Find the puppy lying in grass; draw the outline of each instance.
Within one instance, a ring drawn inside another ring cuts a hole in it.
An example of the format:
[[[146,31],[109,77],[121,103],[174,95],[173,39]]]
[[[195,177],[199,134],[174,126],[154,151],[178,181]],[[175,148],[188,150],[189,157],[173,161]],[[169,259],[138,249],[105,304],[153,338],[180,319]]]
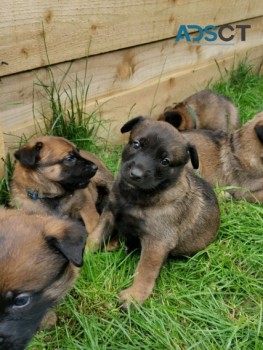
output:
[[[121,132],[125,133],[131,131],[129,142],[123,150],[121,169],[110,193],[108,205],[104,209],[99,223],[95,230],[88,236],[88,247],[92,252],[103,244],[116,229],[130,243],[139,240],[141,247],[141,256],[136,271],[133,285],[120,293],[120,299],[124,308],[133,300],[142,303],[146,300],[151,293],[162,266],[169,254],[176,256],[189,256],[206,247],[215,239],[219,224],[219,210],[216,197],[210,186],[202,179],[196,176],[193,171],[186,166],[189,158],[194,168],[198,168],[198,156],[194,147],[172,126],[164,122],[153,121],[143,117],[138,117],[129,121],[122,127]]]
[[[192,95],[173,107],[169,106],[165,108],[164,112],[160,115],[159,120],[166,121],[175,126],[178,130],[199,129],[222,130],[229,132],[236,130],[240,125],[240,120],[238,111],[232,101],[227,97],[220,95],[208,90],[203,90]]]
[[[196,146],[198,152],[200,164],[200,174],[205,179],[213,186],[217,185],[225,187],[226,186],[235,187],[227,190],[233,197],[239,200],[244,199],[250,202],[258,202],[263,203],[263,164],[262,160],[263,156],[263,112],[261,112],[239,129],[232,133],[216,132],[205,130],[191,130],[183,132],[183,136],[190,142]]]

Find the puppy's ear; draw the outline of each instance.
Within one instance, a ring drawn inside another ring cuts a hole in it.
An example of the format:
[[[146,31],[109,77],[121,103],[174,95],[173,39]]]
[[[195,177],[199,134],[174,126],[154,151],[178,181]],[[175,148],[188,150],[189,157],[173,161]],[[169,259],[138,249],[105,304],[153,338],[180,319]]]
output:
[[[32,148],[26,146],[15,152],[14,157],[18,160],[25,166],[28,168],[32,169],[36,168],[37,163],[39,160],[39,155],[40,151],[43,146],[43,143],[41,142],[37,142],[34,147],[30,147]]]
[[[50,247],[58,250],[67,260],[71,262],[78,267],[82,266],[83,262],[83,254],[85,246],[86,238],[86,232],[85,228],[81,224],[61,221],[62,220],[52,220],[45,225],[44,232],[45,239]]]
[[[120,129],[121,133],[125,133],[131,131],[137,124],[142,122],[148,119],[148,118],[141,116],[137,116],[139,117],[136,117],[130,120],[122,126],[121,131]]]
[[[164,112],[164,120],[175,127],[176,128],[177,128],[181,125],[182,121],[182,117],[180,113],[176,111],[171,110],[169,111]]]
[[[188,147],[188,151],[190,156],[191,162],[194,169],[198,169],[199,167],[199,159],[197,151],[195,146],[190,144]]]
[[[256,134],[260,142],[263,143],[263,126],[262,122],[258,123],[257,123],[254,128]]]

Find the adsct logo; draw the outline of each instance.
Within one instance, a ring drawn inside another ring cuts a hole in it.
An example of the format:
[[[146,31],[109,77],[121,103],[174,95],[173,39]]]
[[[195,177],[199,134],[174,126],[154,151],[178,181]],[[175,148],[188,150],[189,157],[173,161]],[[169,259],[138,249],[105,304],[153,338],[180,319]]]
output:
[[[225,24],[217,28],[216,26],[212,25],[208,25],[203,28],[198,25],[180,25],[178,32],[175,39],[176,42],[184,41],[193,45],[234,45],[235,43],[231,41],[233,41],[237,32],[240,31],[240,37],[241,41],[246,41],[246,30],[252,27],[248,24],[240,24],[233,26],[229,24]],[[190,37],[189,31],[197,31],[198,35],[194,37]]]

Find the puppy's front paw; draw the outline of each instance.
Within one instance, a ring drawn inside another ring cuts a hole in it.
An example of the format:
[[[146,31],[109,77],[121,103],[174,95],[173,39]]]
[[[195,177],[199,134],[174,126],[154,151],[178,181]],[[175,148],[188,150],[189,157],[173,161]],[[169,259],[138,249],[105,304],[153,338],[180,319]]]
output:
[[[142,304],[145,300],[148,297],[142,293],[134,288],[135,287],[130,287],[120,292],[119,295],[120,305],[121,309],[126,310],[131,303],[135,302]]]

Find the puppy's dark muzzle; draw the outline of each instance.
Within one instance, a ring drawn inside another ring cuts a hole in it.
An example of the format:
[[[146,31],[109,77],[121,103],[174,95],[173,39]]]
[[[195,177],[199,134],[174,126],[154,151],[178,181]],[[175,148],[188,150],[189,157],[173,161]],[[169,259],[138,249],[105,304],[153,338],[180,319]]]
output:
[[[79,189],[83,189],[87,187],[89,183],[91,178],[95,175],[98,169],[97,165],[91,162],[85,162],[85,165],[79,168],[76,174],[72,174],[70,177],[59,182],[65,189],[69,191],[73,191]]]
[[[96,173],[98,169],[97,165],[91,162],[86,162],[83,166],[79,168],[79,174],[77,174],[74,176],[72,177],[79,177],[79,179],[84,179],[88,180],[92,178]]]
[[[89,174],[90,178],[94,176],[96,173],[98,169],[97,165],[93,163],[86,165],[85,169]]]
[[[135,167],[130,169],[130,173],[129,174],[131,179],[137,181],[141,180],[144,176],[144,174],[143,170]]]
[[[27,340],[23,342],[24,341],[19,342],[19,345],[17,339],[16,340],[12,340],[7,338],[4,336],[0,335],[0,350],[24,350],[26,347],[28,343],[28,341]]]
[[[142,190],[148,190],[154,188],[155,186],[154,174],[149,163],[144,157],[143,159],[137,162],[138,161],[125,162],[123,163],[121,172],[123,181],[127,183],[131,186]]]

